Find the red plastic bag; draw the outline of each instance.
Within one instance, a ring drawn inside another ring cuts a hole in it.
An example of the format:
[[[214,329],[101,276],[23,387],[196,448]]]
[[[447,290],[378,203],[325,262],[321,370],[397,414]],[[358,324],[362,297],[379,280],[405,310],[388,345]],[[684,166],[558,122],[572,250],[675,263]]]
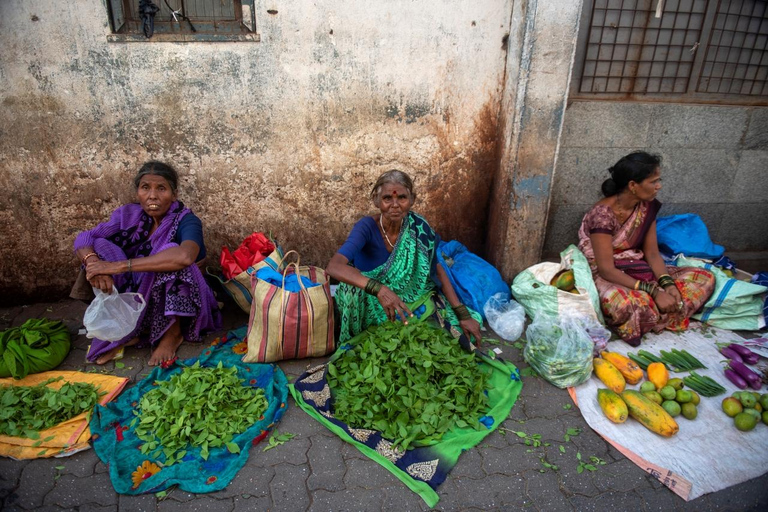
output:
[[[229,280],[243,272],[250,267],[262,260],[275,250],[274,243],[270,240],[261,232],[254,232],[246,238],[232,254],[227,247],[222,247],[220,262],[223,275]]]

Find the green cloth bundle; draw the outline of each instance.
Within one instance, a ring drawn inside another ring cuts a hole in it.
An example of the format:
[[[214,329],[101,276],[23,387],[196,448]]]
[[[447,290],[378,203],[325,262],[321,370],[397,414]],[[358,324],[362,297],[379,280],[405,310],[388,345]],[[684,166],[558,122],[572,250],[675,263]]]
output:
[[[0,378],[11,377],[21,379],[30,374],[51,370],[60,364],[68,354],[71,344],[69,331],[61,321],[53,321],[45,319],[29,319],[23,325],[0,332]]]

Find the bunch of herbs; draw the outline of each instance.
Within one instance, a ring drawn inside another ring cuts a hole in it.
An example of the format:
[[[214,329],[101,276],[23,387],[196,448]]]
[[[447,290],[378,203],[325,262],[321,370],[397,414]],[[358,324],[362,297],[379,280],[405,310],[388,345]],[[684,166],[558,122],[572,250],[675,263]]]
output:
[[[332,390],[335,416],[352,427],[378,430],[397,447],[405,449],[412,445],[426,445],[439,441],[446,432],[453,428],[484,428],[478,420],[488,408],[488,399],[485,393],[489,377],[472,354],[464,352],[456,341],[446,332],[423,323],[404,324],[389,322],[366,330],[356,345],[328,366],[328,383]]]
[[[142,397],[131,426],[137,425],[134,432],[144,442],[141,446],[142,453],[151,453],[155,458],[164,453],[166,466],[173,464],[185,456],[189,446],[201,447],[201,458],[207,460],[210,449],[225,446],[231,453],[240,453],[240,447],[232,440],[234,436],[245,431],[262,417],[268,406],[263,389],[245,386],[243,380],[238,377],[236,367],[223,367],[221,362],[215,367],[201,367],[197,361],[193,366],[187,367],[166,380],[156,382],[157,386]]]
[[[0,434],[35,439],[39,437],[38,432],[52,427],[70,419],[85,411],[90,411],[98,402],[100,396],[105,393],[98,390],[91,384],[79,382],[66,382],[57,389],[48,386],[49,384],[63,380],[63,376],[32,386],[0,386]]]

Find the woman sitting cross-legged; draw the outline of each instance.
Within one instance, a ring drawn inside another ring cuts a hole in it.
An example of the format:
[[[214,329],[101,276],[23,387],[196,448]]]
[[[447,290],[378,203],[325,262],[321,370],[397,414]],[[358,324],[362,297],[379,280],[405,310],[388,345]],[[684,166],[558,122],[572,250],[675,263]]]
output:
[[[148,364],[156,365],[174,358],[176,350],[184,339],[199,341],[203,332],[220,327],[221,317],[215,297],[205,281],[197,264],[206,257],[201,221],[177,199],[178,175],[171,166],[158,162],[148,162],[141,167],[134,180],[138,202],[122,206],[115,210],[108,221],[78,235],[74,243],[75,253],[84,265],[87,281],[95,288],[108,293],[115,287],[121,292],[137,292],[142,294],[147,303],[133,332],[121,340],[110,342],[94,338],[86,358],[102,365],[119,356],[126,345],[147,344],[154,348]]]
[[[584,216],[579,232],[579,248],[589,260],[607,324],[629,345],[638,346],[643,335],[650,331],[658,332],[664,329],[681,330],[687,328],[689,319],[709,298],[715,287],[714,275],[703,269],[666,266],[659,252],[656,233],[656,216],[661,206],[655,195],[661,190],[660,157],[643,152],[634,152],[622,158],[609,171],[612,176],[603,183],[602,190],[605,198],[597,202]]]
[[[371,192],[371,199],[380,212],[363,218],[355,224],[347,240],[329,262],[327,273],[341,282],[335,297],[341,316],[339,342],[345,342],[370,326],[399,319],[405,322],[431,317],[460,340],[461,344],[468,348],[472,336],[478,345],[481,339],[479,316],[460,302],[444,270],[437,262],[436,253],[440,238],[423,218],[410,210],[416,198],[411,178],[402,171],[390,170],[379,177]],[[446,300],[451,307],[446,308]]]

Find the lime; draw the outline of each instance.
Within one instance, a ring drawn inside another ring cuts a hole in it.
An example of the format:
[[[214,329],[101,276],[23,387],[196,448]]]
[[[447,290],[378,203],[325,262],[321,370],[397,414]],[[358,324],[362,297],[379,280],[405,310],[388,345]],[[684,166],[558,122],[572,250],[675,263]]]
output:
[[[734,397],[727,397],[722,402],[722,408],[725,413],[730,417],[734,417],[743,411],[743,407],[738,399]]]
[[[690,391],[681,389],[676,392],[675,400],[679,403],[683,404],[686,403],[690,402],[692,400],[692,396]]]
[[[756,423],[760,421],[761,419],[761,413],[756,410],[757,409],[749,408],[744,408],[743,413],[749,414],[750,415],[754,418]]]
[[[760,399],[760,403],[764,411],[768,411],[768,393],[761,395]]]
[[[682,410],[682,414],[686,419],[691,420],[695,419],[698,413],[697,410],[696,405],[691,402],[687,403],[684,403],[681,408]]]
[[[695,405],[699,405],[700,401],[700,396],[694,391],[688,391],[690,392],[692,397],[691,402],[692,403]]]
[[[749,392],[742,392],[740,396],[740,400],[742,405],[746,408],[752,408],[757,402],[754,396]]]
[[[762,420],[764,424],[768,425],[768,411],[764,411],[762,414]]]
[[[673,400],[668,400],[661,403],[662,406],[670,416],[674,417],[678,416],[681,412],[681,407],[678,403]]]
[[[641,384],[640,388],[640,392],[643,393],[649,391],[656,391],[655,385],[651,382],[650,381],[646,381]]]
[[[754,406],[754,409],[758,411],[758,412],[762,412],[764,409],[758,401]]]
[[[667,385],[663,387],[658,391],[661,396],[666,400],[672,400],[676,397],[676,392],[675,388],[670,385]]]
[[[737,429],[741,431],[749,431],[755,428],[757,422],[754,416],[745,412],[743,412],[736,415],[734,419],[734,423]]]
[[[641,393],[652,401],[660,405],[662,404],[663,400],[662,396],[657,392],[655,391],[647,391],[645,392]]]
[[[668,386],[672,386],[676,391],[682,389],[684,386],[683,380],[679,378],[672,378],[668,380],[667,384]]]

